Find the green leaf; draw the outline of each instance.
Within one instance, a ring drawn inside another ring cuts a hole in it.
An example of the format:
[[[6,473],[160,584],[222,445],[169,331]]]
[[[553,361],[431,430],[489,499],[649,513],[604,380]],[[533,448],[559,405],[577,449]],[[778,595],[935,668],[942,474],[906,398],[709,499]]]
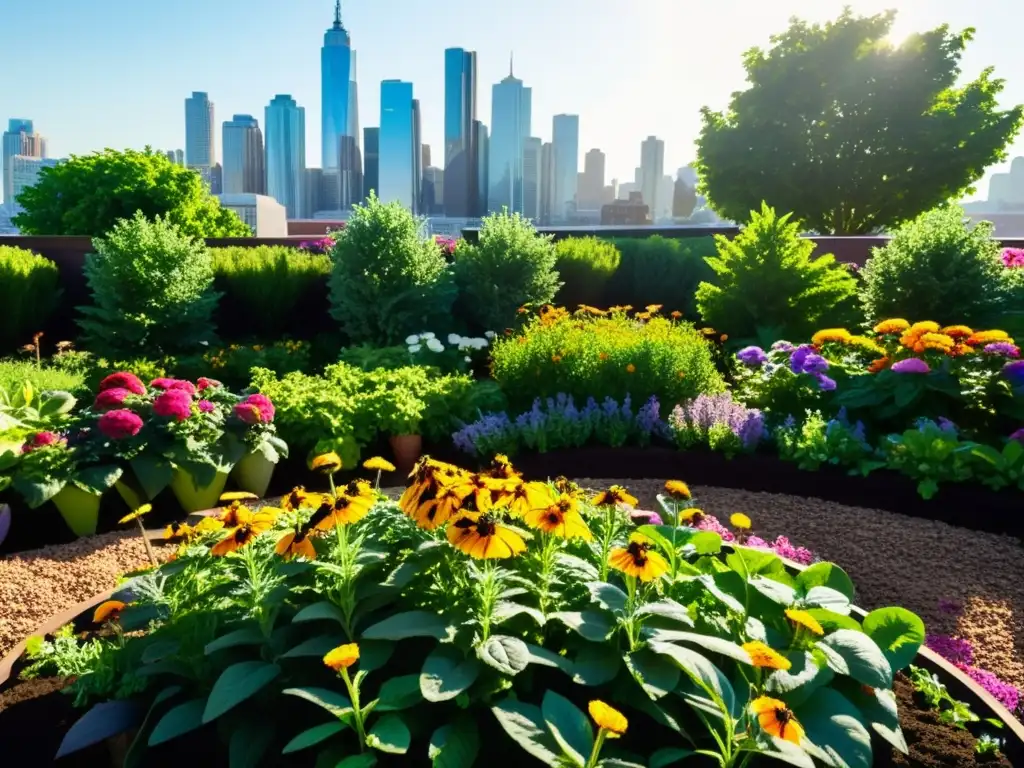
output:
[[[246,720],[234,727],[229,742],[229,768],[251,768],[260,764],[264,755],[276,736],[276,725],[272,723],[267,723],[257,720]]]
[[[282,753],[287,754],[305,749],[319,744],[345,729],[345,724],[339,721],[333,721],[312,727],[298,734],[283,748]]]
[[[745,582],[739,574],[733,571],[714,574],[704,574],[696,579],[729,610],[741,614],[745,613],[744,603],[735,596],[736,591],[742,594],[745,590]]]
[[[846,693],[847,697],[855,704],[864,717],[869,726],[882,738],[904,754],[908,754],[908,746],[900,726],[896,699],[894,691],[889,690],[871,689],[871,693],[867,693],[858,686],[856,689]]]
[[[147,645],[141,657],[142,664],[150,664],[174,655],[179,651],[181,646],[180,642],[172,640],[165,640],[163,641],[157,641]]]
[[[466,716],[460,716],[456,720],[435,730],[430,740],[428,756],[433,762],[433,768],[472,768],[476,760],[480,744],[478,727],[473,718]]]
[[[829,765],[853,768],[871,768],[873,762],[870,735],[857,708],[839,692],[829,687],[817,689],[803,704],[794,708],[795,715],[805,730],[811,754]]]
[[[758,575],[785,573],[785,567],[778,555],[768,551],[737,546],[725,559],[728,566],[739,574],[745,579]]]
[[[431,702],[439,702],[453,699],[468,689],[476,680],[482,668],[480,662],[475,658],[466,658],[460,650],[451,645],[442,644],[437,646],[426,659],[419,677],[419,687],[424,699]]]
[[[410,611],[397,614],[367,628],[362,634],[363,639],[388,640],[400,640],[413,637],[433,637],[437,639],[445,639],[448,634],[448,628],[444,619],[439,615],[423,611]]]
[[[494,609],[492,616],[492,624],[496,625],[504,622],[519,615],[529,615],[538,625],[542,626],[547,622],[544,614],[535,608],[507,600],[503,600],[498,602]]]
[[[395,650],[395,643],[388,641],[378,641],[364,640],[359,643],[360,654],[359,663],[360,670],[367,673],[382,668],[389,661]]]
[[[605,610],[620,614],[624,612],[628,598],[624,592],[612,584],[602,581],[591,582],[586,585],[591,594],[592,600],[596,602]]]
[[[722,550],[722,539],[720,535],[712,531],[700,531],[692,536],[689,540],[687,544],[694,547],[697,555],[716,555]]]
[[[507,675],[513,676],[524,670],[529,663],[529,652],[524,642],[517,638],[501,635],[496,635],[491,637],[483,644],[477,648],[478,657],[485,663]]]
[[[789,670],[774,670],[768,677],[765,683],[765,692],[776,697],[783,697],[790,706],[806,699],[814,690],[831,682],[835,673],[827,666],[819,666],[811,652],[803,650],[794,650],[785,654],[792,664]]]
[[[423,697],[420,690],[420,676],[414,674],[401,676],[389,679],[381,687],[378,697],[376,711],[396,711],[408,708],[422,701]]]
[[[528,643],[524,643],[528,653],[528,663],[560,669],[567,674],[572,674],[573,666],[567,657],[561,655],[539,646]]]
[[[206,699],[195,699],[174,707],[165,714],[156,725],[148,740],[148,745],[152,747],[164,743],[184,734],[200,728],[204,724],[203,715],[206,704]]]
[[[632,675],[652,699],[659,699],[667,695],[675,689],[678,684],[681,672],[678,666],[647,648],[640,650],[624,656],[624,660]]]
[[[815,606],[827,609],[842,615],[848,615],[851,609],[850,601],[843,593],[829,587],[815,586],[810,589],[802,601],[805,606]]]
[[[674,644],[661,642],[651,642],[648,647],[654,652],[668,657],[680,667],[700,690],[709,696],[716,708],[718,718],[724,717],[726,713],[733,713],[736,709],[736,698],[732,685],[721,670],[701,654]],[[695,704],[691,699],[687,698],[688,703]]]
[[[823,608],[809,608],[806,612],[819,622],[827,635],[837,629],[847,629],[855,631],[863,631],[860,623],[853,617],[833,612]]]
[[[549,731],[564,753],[580,766],[585,764],[593,748],[594,740],[593,730],[587,715],[567,699],[548,689],[543,696],[541,711]]]
[[[673,620],[692,627],[694,623],[687,608],[674,600],[670,598],[664,598],[660,600],[642,605],[637,611],[637,615],[643,616],[648,615],[658,616]]]
[[[872,611],[862,621],[863,630],[880,648],[888,661],[893,672],[901,670],[910,664],[925,641],[925,625],[917,615],[906,609],[898,607],[888,607]]]
[[[316,687],[284,688],[283,694],[295,696],[306,700],[322,708],[338,718],[345,716],[353,711],[352,704],[348,697],[337,691]]]
[[[373,768],[377,763],[377,757],[371,753],[356,755],[346,757],[331,767],[333,768]]]
[[[203,714],[203,722],[207,724],[255,694],[275,679],[282,671],[278,665],[262,661],[247,661],[235,664],[225,669],[215,683],[210,693],[206,708]]]
[[[74,723],[64,736],[55,759],[68,755],[135,728],[143,720],[144,712],[138,702],[127,700],[114,700],[96,704]]]
[[[600,643],[588,643],[581,648],[573,661],[571,666],[574,682],[588,686],[597,686],[602,685],[614,679],[618,673],[621,663],[621,658],[614,648],[610,644]]]
[[[376,721],[366,738],[366,744],[379,751],[391,754],[404,754],[408,751],[411,741],[410,731],[402,719],[397,715],[389,714]]]
[[[671,553],[673,549],[670,537],[671,533],[671,528],[667,526],[658,526],[651,524],[647,524],[641,526],[636,529],[636,533],[640,534],[647,537],[659,547],[663,552],[667,554]]]
[[[91,493],[101,494],[110,489],[120,478],[123,473],[123,468],[113,465],[106,465],[87,468],[79,471],[73,476],[72,481],[79,487]]]
[[[892,667],[876,643],[864,633],[850,630],[840,629],[819,641],[817,647],[827,647],[842,659],[842,663],[837,663],[834,655],[827,654],[829,665],[836,673],[846,675],[863,684],[876,688],[891,689],[893,680]]]
[[[662,768],[682,761],[695,754],[692,750],[680,748],[662,748],[653,753],[648,762],[648,768]]]
[[[129,462],[130,467],[147,498],[152,500],[169,485],[173,477],[173,469],[170,463],[163,459],[145,455],[141,455]]]
[[[750,655],[739,645],[731,641],[713,636],[699,633],[671,630],[657,630],[656,637],[658,642],[684,642],[700,646],[708,651],[720,654],[740,663],[750,665],[751,661]]]
[[[581,612],[558,612],[550,614],[550,618],[556,619],[575,631],[585,639],[595,642],[601,642],[607,639],[615,627],[611,618],[601,612],[585,610]]]
[[[319,635],[306,640],[284,653],[280,658],[322,657],[335,648],[345,642],[345,636],[340,634]],[[360,665],[362,669],[365,665],[363,663],[364,650],[361,644],[360,649]]]
[[[827,562],[821,562],[814,564],[799,572],[796,577],[798,585],[806,592],[810,591],[813,587],[824,586],[837,591],[844,595],[848,601],[853,601],[855,594],[853,582],[847,573],[837,565]]]
[[[541,709],[533,705],[509,698],[491,707],[491,710],[507,734],[527,752],[545,764],[551,766],[558,765],[562,757],[560,748],[548,731]]]
[[[39,408],[39,416],[44,419],[49,419],[53,417],[69,413],[75,406],[77,402],[76,398],[69,393],[64,391],[49,391],[44,393]]]
[[[31,479],[27,476],[19,473],[14,478],[11,485],[24,499],[30,509],[38,508],[58,494],[66,484],[65,480],[54,477],[39,479]]]
[[[292,623],[300,623],[321,620],[336,622],[341,625],[345,625],[345,617],[340,608],[332,603],[325,601],[320,601],[301,609],[292,619]]]
[[[207,644],[204,650],[205,654],[209,655],[217,651],[243,645],[258,645],[263,643],[265,639],[263,634],[258,628],[252,627],[248,627],[233,631]]]

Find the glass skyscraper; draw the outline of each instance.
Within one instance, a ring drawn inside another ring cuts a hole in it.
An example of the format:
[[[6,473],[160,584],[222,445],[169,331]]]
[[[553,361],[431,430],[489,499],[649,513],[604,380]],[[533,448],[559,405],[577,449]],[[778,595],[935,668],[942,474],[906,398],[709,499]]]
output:
[[[474,135],[476,139],[476,161],[477,177],[476,194],[477,194],[475,215],[483,215],[487,210],[487,204],[489,189],[489,135],[487,126],[477,119],[474,123]]]
[[[222,192],[229,194],[245,193],[266,194],[265,153],[262,134],[258,120],[250,115],[234,115],[233,120],[223,123],[223,153]]]
[[[445,215],[457,217],[471,217],[479,214],[477,185],[478,173],[476,165],[477,155],[475,123],[476,119],[476,53],[459,48],[450,48],[445,51],[445,145],[443,194]]]
[[[345,210],[362,197],[362,174],[356,80],[356,55],[351,46],[351,39],[341,20],[340,0],[336,0],[333,26],[326,31],[321,53],[322,103],[322,165],[324,184],[322,203],[328,210]]]
[[[214,106],[206,92],[193,92],[191,97],[185,100],[186,139],[185,154],[186,166],[198,168],[211,168],[216,162]]]
[[[492,87],[492,120],[488,152],[489,156],[489,172],[488,211],[499,212],[506,207],[512,212],[523,212],[524,146],[531,132],[532,91],[524,86],[522,81],[513,76],[511,59],[509,76]]]
[[[414,177],[419,164],[420,148],[415,124],[418,105],[414,106],[413,83],[396,80],[384,80],[381,84],[381,112],[379,134],[379,181],[378,196],[383,203],[396,201],[411,210],[415,210],[418,186]]]
[[[575,211],[578,183],[579,115],[560,114],[553,117],[553,143],[555,166],[555,185],[552,216],[555,221],[564,221]]]
[[[379,151],[380,131],[379,127],[366,127],[363,133],[363,141],[365,162],[364,167],[364,197],[368,198],[371,191],[377,192],[379,187]]]
[[[305,145],[305,112],[290,95],[278,94],[265,109],[267,193],[286,208],[288,218],[293,219],[311,215],[305,209],[306,196],[304,191],[306,150]]]

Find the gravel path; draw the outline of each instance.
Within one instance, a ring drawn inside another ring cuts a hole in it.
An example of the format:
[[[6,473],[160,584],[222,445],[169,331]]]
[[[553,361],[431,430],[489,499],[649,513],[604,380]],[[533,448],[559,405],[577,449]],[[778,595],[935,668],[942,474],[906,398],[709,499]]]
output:
[[[909,518],[882,511],[845,506],[815,499],[697,486],[692,487],[698,505],[724,522],[732,512],[744,512],[753,519],[755,533],[769,540],[784,534],[796,545],[807,547],[819,557],[839,564],[849,572],[858,589],[857,604],[866,609],[887,605],[902,605],[922,615],[930,633],[956,634],[972,641],[976,649],[975,664],[1024,689],[1024,560],[1019,539],[956,528],[943,523]],[[136,533],[118,532],[0,559],[0,656],[34,631],[45,618],[116,584],[121,573],[144,564],[147,556]],[[639,497],[642,508],[653,509],[662,482],[585,479],[579,481],[584,487],[599,488],[620,482]],[[939,600],[955,601],[965,608],[959,618],[940,611]]]

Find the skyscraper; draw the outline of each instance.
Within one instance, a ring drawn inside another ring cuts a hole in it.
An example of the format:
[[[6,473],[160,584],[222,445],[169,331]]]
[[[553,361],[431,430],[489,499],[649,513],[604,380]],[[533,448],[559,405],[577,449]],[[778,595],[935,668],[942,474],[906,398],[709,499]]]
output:
[[[542,147],[541,156],[541,167],[539,187],[540,191],[540,217],[541,223],[546,225],[552,223],[555,194],[555,154],[552,142],[545,142]]]
[[[384,80],[381,84],[381,111],[379,135],[379,180],[378,197],[384,202],[396,201],[411,210],[415,210],[418,187],[415,177],[419,161],[419,141],[417,141],[416,118],[418,114],[418,105],[413,98],[413,83],[397,80]]]
[[[333,24],[325,33],[321,56],[322,100],[322,165],[324,184],[322,205],[328,210],[345,210],[360,199],[362,194],[361,163],[356,76],[356,53],[352,50],[350,35],[342,24],[340,0],[336,0]]]
[[[477,185],[479,176],[476,163],[478,155],[474,125],[476,118],[476,92],[477,72],[476,53],[459,48],[450,48],[445,50],[445,125],[444,208],[447,216],[468,217],[479,214]]]
[[[576,205],[578,174],[579,132],[579,115],[560,114],[553,117],[553,141],[555,165],[555,192],[552,214],[555,221],[564,221],[575,211]]]
[[[541,214],[541,182],[543,143],[539,137],[527,137],[524,148],[523,214],[534,221],[539,221]]]
[[[211,168],[216,162],[216,144],[214,110],[214,104],[209,98],[207,92],[193,92],[191,97],[185,99],[186,142],[185,151],[185,161],[187,166],[195,168]]]
[[[584,167],[578,191],[578,210],[599,210],[604,201],[605,178],[605,155],[599,148],[588,151],[585,157]]]
[[[656,222],[661,209],[660,193],[663,181],[664,171],[664,141],[650,135],[641,145],[640,183],[643,200],[648,206],[652,223]]]
[[[473,125],[473,134],[475,138],[476,176],[477,180],[476,187],[476,206],[471,215],[475,216],[482,216],[486,212],[489,190],[489,173],[490,143],[488,127],[479,120],[474,120]]]
[[[290,95],[280,94],[275,96],[265,110],[267,193],[285,207],[289,219],[302,218],[310,213],[304,210],[306,198],[304,187],[306,179],[305,156],[305,112]]]
[[[46,143],[44,138],[34,131],[33,121],[25,119],[9,119],[8,128],[4,133],[2,139],[2,184],[3,202],[8,208],[13,208],[15,200],[14,185],[14,157],[35,158],[46,158]]]
[[[511,57],[509,75],[492,88],[492,120],[489,147],[489,176],[488,211],[498,212],[507,207],[510,212],[523,212],[523,176],[524,146],[531,132],[532,90],[523,86],[523,81],[514,77]]]
[[[265,156],[263,137],[258,120],[250,115],[234,115],[233,120],[223,122],[223,152],[222,193],[227,194],[250,193],[262,195],[266,193]]]
[[[184,165],[184,151],[180,148],[175,150],[166,150],[164,153],[171,162],[177,165]]]
[[[421,162],[422,168],[426,169],[428,167],[432,166],[431,157],[431,147],[427,144],[421,144]]]
[[[364,178],[364,196],[368,198],[371,191],[378,192],[379,188],[379,151],[380,131],[379,127],[366,127],[363,133],[363,141],[365,153]]]
[[[413,134],[413,158],[414,162],[413,175],[413,197],[414,205],[412,209],[414,213],[419,213],[422,200],[423,165],[421,117],[420,104],[418,99],[412,99]]]

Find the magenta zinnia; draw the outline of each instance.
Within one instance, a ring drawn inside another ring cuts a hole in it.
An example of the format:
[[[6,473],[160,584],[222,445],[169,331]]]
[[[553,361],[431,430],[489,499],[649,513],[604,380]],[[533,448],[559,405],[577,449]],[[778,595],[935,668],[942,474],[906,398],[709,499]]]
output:
[[[43,431],[35,434],[28,438],[21,450],[22,453],[29,453],[43,447],[56,444],[61,441],[61,437],[55,433],[47,431]]]
[[[259,393],[248,396],[234,407],[234,413],[239,419],[247,424],[271,423],[275,415],[275,409],[269,397]]]
[[[198,406],[200,412],[205,413],[209,413],[215,411],[215,404],[208,400],[204,399],[199,401]]]
[[[94,409],[98,411],[104,411],[122,407],[124,402],[127,397],[134,393],[128,389],[121,387],[116,387],[99,391],[93,405]]]
[[[197,380],[197,389],[201,392],[209,388],[218,388],[222,386],[221,382],[205,377],[199,377]]]
[[[931,371],[930,366],[923,360],[916,358],[909,358],[895,363],[891,366],[891,370],[896,373],[926,374]]]
[[[169,391],[185,391],[190,395],[194,395],[196,391],[195,387],[190,381],[171,378],[158,378],[151,381],[150,386],[154,388]]]
[[[103,414],[98,420],[97,427],[102,434],[111,439],[118,440],[137,435],[142,430],[143,420],[136,413],[126,409],[117,409]]]
[[[146,393],[146,389],[141,380],[134,374],[122,371],[109,375],[102,380],[99,386],[99,391],[118,388],[126,389],[134,394],[143,395]]]
[[[182,422],[191,416],[192,396],[187,391],[180,389],[168,389],[154,399],[153,410],[156,415],[174,419]]]

